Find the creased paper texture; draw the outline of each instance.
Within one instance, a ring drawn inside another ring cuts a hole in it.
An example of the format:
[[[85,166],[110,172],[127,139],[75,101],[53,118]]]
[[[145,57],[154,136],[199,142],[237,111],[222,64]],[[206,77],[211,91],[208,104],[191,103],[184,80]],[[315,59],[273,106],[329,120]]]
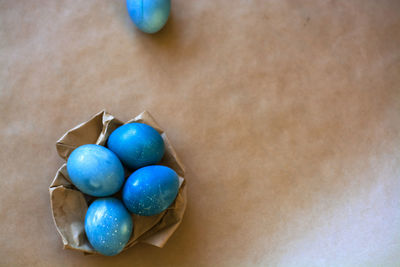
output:
[[[175,170],[179,176],[180,186],[179,192],[175,201],[169,208],[160,214],[152,216],[141,216],[132,214],[134,226],[132,235],[124,250],[140,242],[150,244],[162,248],[175,231],[181,222],[185,211],[187,198],[186,191],[186,183],[184,179],[184,168],[170,142],[164,132],[149,113],[146,111],[126,123],[139,122],[147,124],[153,127],[161,134],[165,144],[165,155],[159,164],[167,166]],[[55,224],[58,231],[61,236],[65,248],[79,250],[87,254],[94,254],[96,253],[88,241],[84,231],[84,220],[88,206],[95,198],[84,194],[77,189],[70,181],[66,167],[64,163],[57,172],[55,177],[49,188],[50,193],[51,207]],[[70,130],[57,141],[56,146],[58,154],[66,161],[73,150],[79,146],[91,143],[104,146],[108,137],[115,129],[123,124],[123,123],[104,110],[87,121],[77,126]],[[127,170],[126,175],[131,174]],[[119,193],[115,194],[118,198]]]

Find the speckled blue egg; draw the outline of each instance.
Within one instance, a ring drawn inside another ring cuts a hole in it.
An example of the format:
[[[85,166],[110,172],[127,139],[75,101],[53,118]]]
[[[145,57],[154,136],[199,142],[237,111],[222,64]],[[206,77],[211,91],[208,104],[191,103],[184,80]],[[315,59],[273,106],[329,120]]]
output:
[[[125,166],[131,169],[136,169],[141,167],[158,163],[164,155],[164,143],[162,137],[155,129],[148,125],[141,123],[130,123],[121,126],[112,132],[108,139],[107,144],[108,148],[116,154]]]
[[[131,216],[120,200],[113,198],[101,198],[96,200],[89,206],[85,219],[85,232],[90,243],[97,252],[107,256],[112,256],[121,252],[129,240],[133,229],[133,224]]]
[[[92,144],[86,144],[75,149],[70,155],[67,162],[67,170],[72,183],[81,191],[86,194],[98,197],[102,197],[111,195],[117,192],[122,186],[124,182],[124,169],[118,157],[111,151],[103,146]]]
[[[173,202],[178,194],[179,186],[179,178],[175,171],[168,167],[157,165],[140,168],[132,173],[130,177],[127,180],[122,191],[123,201],[128,210],[135,214],[146,216],[154,215],[160,213],[169,207]]]
[[[171,4],[170,0],[127,0],[127,6],[128,12],[135,25],[142,31],[148,33],[154,33],[158,31],[163,28],[167,21],[170,13],[170,8]]]

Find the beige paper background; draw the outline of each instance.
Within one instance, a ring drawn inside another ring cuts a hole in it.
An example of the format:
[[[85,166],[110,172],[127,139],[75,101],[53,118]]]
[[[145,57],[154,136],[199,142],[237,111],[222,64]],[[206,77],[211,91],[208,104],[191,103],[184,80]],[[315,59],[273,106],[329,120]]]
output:
[[[400,266],[400,2],[395,0],[371,1],[238,1],[201,1],[173,0],[172,17],[163,31],[154,36],[142,34],[133,28],[125,9],[125,1],[50,1],[0,0],[0,253],[0,265],[7,266],[229,266]],[[75,251],[63,250],[51,216],[48,187],[61,163],[53,144],[64,132],[103,108],[124,122],[144,110],[149,110],[166,132],[186,168],[185,177],[188,187],[188,206],[181,225],[162,250],[142,243],[113,258],[98,256],[86,257]]]

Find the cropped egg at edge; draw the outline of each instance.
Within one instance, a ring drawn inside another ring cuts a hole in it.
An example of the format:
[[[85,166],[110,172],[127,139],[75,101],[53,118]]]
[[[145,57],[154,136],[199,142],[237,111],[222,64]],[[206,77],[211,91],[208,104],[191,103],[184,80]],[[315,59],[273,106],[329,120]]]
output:
[[[85,229],[86,235],[90,243],[97,252],[107,256],[112,256],[121,252],[129,240],[132,233],[133,225],[132,218],[130,214],[124,206],[121,201],[115,198],[101,198],[94,201],[88,208],[85,219]]]
[[[124,182],[124,169],[118,157],[110,150],[103,146],[92,144],[86,144],[75,149],[70,155],[67,161],[67,170],[72,183],[81,191],[86,194],[98,197],[102,197],[111,195],[117,192],[122,186]]]
[[[128,210],[135,214],[145,216],[149,216],[161,213],[163,211],[169,207],[174,202],[179,190],[179,178],[175,171],[168,167],[158,165],[154,165],[141,168],[132,173],[125,183],[122,193],[123,201]]]
[[[127,6],[128,12],[132,20],[137,27],[142,31],[148,33],[153,33],[157,32],[163,28],[167,21],[170,13],[171,4],[170,0],[127,0]]]

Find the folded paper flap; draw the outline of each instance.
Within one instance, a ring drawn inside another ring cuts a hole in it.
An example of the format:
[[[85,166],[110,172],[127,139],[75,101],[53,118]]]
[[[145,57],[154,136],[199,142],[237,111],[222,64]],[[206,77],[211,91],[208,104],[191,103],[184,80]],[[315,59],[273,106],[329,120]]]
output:
[[[103,128],[102,118],[106,111],[101,111],[86,122],[82,123],[75,127],[70,130],[59,139],[56,144],[56,148],[60,157],[66,160],[72,151],[77,147],[85,144],[96,143],[97,140]]]
[[[51,199],[54,222],[55,222],[57,229],[63,240],[64,247],[89,252],[93,252],[93,249],[88,241],[84,232],[84,220],[87,209],[87,204],[82,193],[76,190],[66,188],[63,186],[59,186],[51,189]]]
[[[144,111],[133,119],[130,120],[125,123],[131,123],[136,122],[140,123],[144,123],[152,127],[158,131],[161,135],[164,132],[153,117],[151,115],[148,111]]]
[[[132,215],[134,226],[133,233],[125,249],[126,249],[140,242],[162,247],[180,224],[186,207],[186,184],[184,178],[184,168],[164,131],[159,126],[149,112],[145,111],[126,123],[138,122],[147,124],[153,127],[161,134],[165,144],[165,154],[160,164],[171,167],[178,173],[180,182],[180,187],[178,195],[173,204],[165,211],[160,214],[153,216],[144,216]],[[84,219],[88,206],[88,198],[73,185],[70,181],[65,162],[58,170],[54,179],[49,188],[54,221],[57,229],[63,240],[64,248],[79,250],[87,254],[96,254],[88,241],[84,232]],[[85,122],[77,126],[70,130],[57,141],[56,146],[59,155],[65,160],[75,148],[84,144],[94,143],[101,145],[105,145],[108,138],[112,131],[124,123],[105,111],[101,111]]]
[[[170,167],[176,171],[178,175],[184,176],[184,171],[185,173],[184,167],[176,153],[167,136],[164,132],[162,135],[163,141],[164,139],[165,149],[166,151],[161,162],[165,163],[168,167]]]
[[[58,170],[54,179],[50,186],[50,188],[58,187],[59,186],[63,186],[68,187],[72,186],[72,184],[70,180],[67,172],[66,163],[64,163]]]
[[[126,247],[127,248],[128,248],[132,246],[137,243],[139,238],[144,234],[150,231],[165,215],[166,211],[156,215],[150,216],[143,216],[132,214],[132,219],[134,223],[134,226],[133,233]]]
[[[105,146],[106,144],[106,142],[110,134],[117,128],[123,124],[124,123],[115,118],[110,114],[105,111],[104,111],[102,119],[102,122],[103,126],[101,131],[96,142],[96,144]]]

